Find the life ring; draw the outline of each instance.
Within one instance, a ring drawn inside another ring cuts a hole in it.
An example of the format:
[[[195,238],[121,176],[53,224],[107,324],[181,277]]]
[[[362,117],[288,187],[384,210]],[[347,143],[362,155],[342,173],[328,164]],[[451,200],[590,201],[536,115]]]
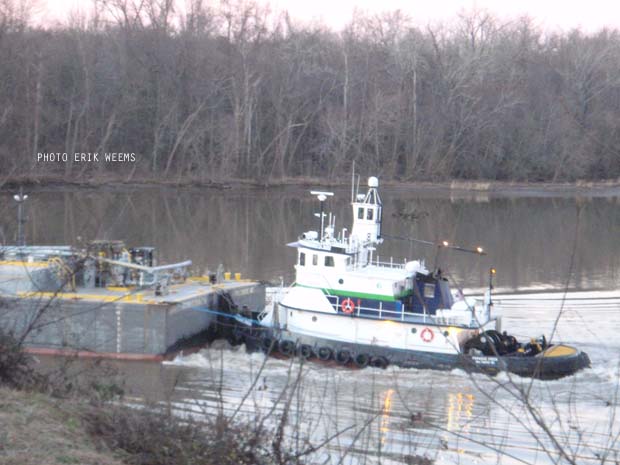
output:
[[[434,339],[434,335],[433,331],[430,328],[426,327],[420,332],[420,337],[424,342],[429,343]]]
[[[348,314],[352,314],[355,309],[355,305],[351,298],[346,298],[346,299],[342,301],[341,306],[343,313]]]

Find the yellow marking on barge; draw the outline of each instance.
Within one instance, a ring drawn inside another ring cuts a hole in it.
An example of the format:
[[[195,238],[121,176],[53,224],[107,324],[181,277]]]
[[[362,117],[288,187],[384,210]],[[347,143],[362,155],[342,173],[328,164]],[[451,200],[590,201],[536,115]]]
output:
[[[113,302],[125,302],[147,304],[156,304],[161,303],[153,299],[145,300],[143,294],[108,295],[65,292],[18,292],[17,295],[23,298],[39,298],[75,300],[95,301],[108,303]]]
[[[34,261],[32,262],[20,260],[0,260],[0,266],[10,266],[33,267],[40,268],[49,267],[49,263],[46,261]]]

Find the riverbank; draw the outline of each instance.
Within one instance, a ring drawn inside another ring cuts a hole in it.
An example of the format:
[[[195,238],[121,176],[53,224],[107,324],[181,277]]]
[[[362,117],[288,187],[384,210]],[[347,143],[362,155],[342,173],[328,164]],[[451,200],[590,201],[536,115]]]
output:
[[[84,407],[81,403],[68,402],[39,393],[22,391],[6,388],[0,388],[0,463],[7,465],[45,465],[78,464],[101,465],[120,465],[124,463],[117,459],[109,448],[97,443],[87,432],[82,415]]]
[[[82,395],[66,399],[56,398],[39,392],[23,391],[1,387],[0,392],[0,465],[56,465],[77,464],[102,465],[270,465],[291,463],[292,457],[281,449],[280,460],[276,461],[271,450],[272,444],[263,438],[272,438],[262,428],[251,423],[233,422],[220,416],[217,420],[206,418],[201,422],[175,415],[168,409],[154,405],[143,408],[115,402],[95,403]]]
[[[146,187],[183,188],[206,188],[222,190],[229,189],[300,187],[318,186],[334,188],[348,188],[350,184],[350,176],[345,176],[338,179],[331,179],[304,177],[288,177],[261,181],[249,179],[232,178],[224,180],[218,180],[199,178],[134,178],[128,179],[118,176],[105,175],[81,179],[69,179],[53,176],[10,176],[0,180],[0,191],[13,190],[19,187],[32,189],[39,188],[116,188],[137,188]],[[528,182],[485,180],[454,180],[433,182],[388,180],[379,178],[383,187],[420,191],[501,193],[506,195],[529,193],[594,193],[606,191],[614,191],[620,194],[620,178],[595,181],[583,180],[572,182]]]
[[[26,354],[16,338],[0,329],[0,465],[49,465],[72,464],[105,465],[288,465],[302,455],[289,453],[283,435],[274,434],[257,415],[235,418],[220,411],[212,415],[174,413],[170,402],[150,402],[143,398],[126,398],[122,379],[111,366],[99,361],[80,363],[71,358],[64,358],[55,369],[43,368],[38,360]]]
[[[53,364],[45,363],[25,352],[20,342],[25,336],[17,338],[0,327],[0,465],[58,465],[62,464],[121,465],[303,465],[307,456],[322,448],[325,444],[314,445],[308,435],[300,445],[289,439],[291,404],[284,405],[278,417],[252,410],[237,414],[222,408],[214,410],[202,409],[201,393],[195,392],[194,407],[181,412],[176,410],[173,399],[150,400],[144,395],[130,395],[126,375],[103,359],[55,358]]]

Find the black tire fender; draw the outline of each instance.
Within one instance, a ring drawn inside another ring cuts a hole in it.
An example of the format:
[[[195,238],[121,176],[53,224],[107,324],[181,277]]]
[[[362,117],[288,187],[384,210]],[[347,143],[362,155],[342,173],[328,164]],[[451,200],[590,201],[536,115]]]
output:
[[[275,345],[274,342],[273,338],[266,336],[268,337],[265,337],[261,338],[261,346],[264,351],[268,353],[272,351]]]
[[[325,347],[320,347],[317,351],[317,355],[320,360],[323,361],[329,361],[332,357],[333,354],[331,348],[327,347],[323,346]]]
[[[298,349],[298,353],[300,357],[306,359],[310,358],[313,354],[313,350],[311,346],[306,344],[301,344]]]
[[[339,364],[344,365],[348,364],[351,360],[351,352],[345,349],[337,352],[336,356],[336,360]]]
[[[278,348],[280,352],[284,355],[288,356],[292,355],[295,351],[295,344],[293,341],[287,340],[281,340],[278,345]]]
[[[381,356],[378,356],[376,357],[371,357],[370,364],[372,366],[376,368],[386,369],[389,364],[389,362],[385,357]]]
[[[361,353],[356,355],[354,360],[356,365],[360,368],[364,368],[367,367],[370,362],[370,358],[369,354]]]

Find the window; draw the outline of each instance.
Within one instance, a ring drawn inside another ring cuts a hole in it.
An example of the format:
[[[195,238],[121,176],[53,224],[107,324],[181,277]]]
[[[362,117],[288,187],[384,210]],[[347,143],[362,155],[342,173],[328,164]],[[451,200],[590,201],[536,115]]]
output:
[[[318,265],[318,255],[314,254],[313,256],[312,263],[314,266]]]
[[[363,219],[364,217],[364,208],[358,208],[358,219]]]
[[[373,220],[373,210],[369,208],[368,210],[367,208],[367,220]]]
[[[299,258],[299,265],[301,266],[305,266],[305,253],[301,252]]]
[[[334,267],[334,257],[332,256],[325,256],[325,258],[324,265],[327,267]]]
[[[434,298],[435,294],[435,283],[426,283],[424,286],[424,298],[428,298],[430,299]]]

